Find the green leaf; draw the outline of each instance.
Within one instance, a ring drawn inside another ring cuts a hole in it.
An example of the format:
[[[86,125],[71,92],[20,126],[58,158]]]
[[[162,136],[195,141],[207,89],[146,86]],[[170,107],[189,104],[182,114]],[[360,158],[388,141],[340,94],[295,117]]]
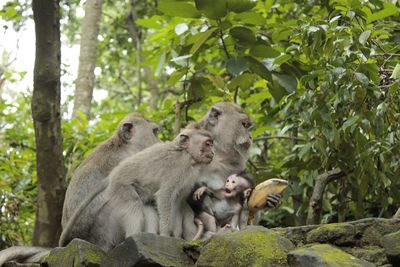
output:
[[[274,64],[276,65],[280,65],[286,62],[290,59],[291,59],[291,55],[290,55],[284,54],[286,55],[282,55],[276,58],[275,57]]]
[[[212,34],[214,32],[218,29],[216,28],[210,28],[210,29],[206,31],[199,34],[199,37],[195,42],[190,50],[190,54],[195,54],[200,47],[205,43]]]
[[[170,76],[167,82],[170,86],[174,86],[184,75],[186,72],[186,70],[179,70],[174,72],[170,75]]]
[[[227,70],[230,74],[235,75],[236,75],[248,69],[248,65],[246,61],[242,58],[241,57],[238,57],[234,58],[230,58],[227,62]]]
[[[377,20],[383,19],[390,16],[398,14],[399,10],[398,12],[397,6],[391,3],[384,3],[384,7],[383,9],[379,11],[374,13],[367,18],[367,23],[369,23],[373,22]]]
[[[230,30],[230,33],[233,38],[241,42],[246,43],[254,43],[256,40],[255,36],[252,30],[246,27],[238,26],[239,27],[235,27]]]
[[[235,17],[234,15],[234,19],[242,22],[243,23],[255,25],[264,26],[266,22],[266,20],[261,14],[254,12],[244,12],[239,14],[238,13]]]
[[[356,72],[355,75],[356,79],[361,83],[365,85],[368,85],[369,83],[369,79],[366,75],[362,73]]]
[[[360,44],[365,45],[371,33],[371,30],[368,30],[364,31],[364,32],[360,34],[359,39]]]
[[[245,58],[249,64],[250,70],[253,72],[266,80],[272,81],[272,76],[270,72],[264,64],[260,62],[256,59],[250,56],[246,56]]]
[[[389,77],[392,79],[399,79],[400,77],[400,63],[397,63],[393,71],[391,76]]]
[[[163,25],[159,24],[158,20],[159,16],[153,16],[153,17],[146,19],[137,19],[136,21],[137,25],[147,28],[158,29],[162,29],[163,27]]]
[[[343,123],[342,130],[344,131],[349,127],[353,126],[354,124],[358,122],[359,118],[359,116],[357,115],[354,116],[348,119]]]
[[[258,1],[250,0],[227,0],[227,6],[230,11],[232,11],[236,13],[241,13],[249,10],[256,6],[257,2]]]
[[[218,19],[223,17],[226,16],[227,12],[227,0],[195,0],[196,8],[200,11],[204,13],[206,17],[213,19]]]
[[[250,88],[253,84],[254,83],[255,75],[250,73],[243,73],[232,79],[228,85],[228,89],[232,91],[239,87],[242,89],[246,89]]]
[[[297,80],[293,77],[289,75],[285,74],[282,74],[274,73],[273,76],[277,81],[287,92],[287,93],[291,93],[297,90]]]
[[[186,2],[170,0],[162,0],[164,1],[160,1],[158,6],[158,10],[167,15],[171,16],[189,18],[199,18],[201,14],[197,11],[195,6],[190,3]]]
[[[253,56],[263,58],[274,58],[280,55],[279,51],[276,50],[270,46],[265,43],[258,41],[251,47],[250,52],[250,54]]]

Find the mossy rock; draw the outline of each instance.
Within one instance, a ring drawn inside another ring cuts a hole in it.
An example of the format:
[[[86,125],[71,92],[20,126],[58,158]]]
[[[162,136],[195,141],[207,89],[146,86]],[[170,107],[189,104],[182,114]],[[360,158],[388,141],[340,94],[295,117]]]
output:
[[[308,243],[329,243],[341,246],[342,245],[354,245],[355,241],[355,237],[357,233],[355,227],[348,223],[334,223],[330,224],[322,225],[312,230],[308,233],[306,238]]]
[[[12,262],[8,262],[3,264],[2,267],[40,267],[40,263],[20,263],[13,261]]]
[[[50,254],[43,259],[42,262],[44,266],[53,267],[84,267],[82,266],[94,267],[99,266],[106,254],[103,250],[93,244],[83,240],[77,239],[73,239],[66,247],[56,248],[51,251]]]
[[[137,266],[193,266],[194,262],[184,253],[183,248],[184,240],[170,237],[166,237],[148,233],[139,233],[128,238],[122,243],[108,253],[101,265],[105,267],[116,266],[126,267]]]
[[[341,248],[342,249],[348,253],[360,259],[368,261],[380,266],[388,263],[388,259],[387,259],[385,251],[382,247],[376,246],[367,246],[365,247]]]
[[[331,245],[327,244],[317,244],[315,245],[307,246],[290,252],[288,255],[288,260],[290,267],[359,267],[371,267],[376,266],[375,264],[359,259]]]
[[[390,262],[391,263],[395,266],[400,266],[400,231],[399,231],[384,236],[382,244],[386,252],[388,258]]]
[[[209,242],[201,249],[199,258],[195,266],[233,266],[237,267],[244,266],[287,266],[287,252],[294,249],[294,245],[287,239],[271,231],[262,227],[248,227],[240,231],[218,234],[211,238]]]

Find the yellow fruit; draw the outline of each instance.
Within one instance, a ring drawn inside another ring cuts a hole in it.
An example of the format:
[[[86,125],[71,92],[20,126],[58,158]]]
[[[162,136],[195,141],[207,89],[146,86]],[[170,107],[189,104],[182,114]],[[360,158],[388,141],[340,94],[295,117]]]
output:
[[[256,212],[266,207],[267,201],[267,196],[270,194],[281,194],[286,189],[289,184],[286,180],[276,178],[272,178],[261,183],[256,186],[253,190],[249,198],[247,203],[249,210],[248,224],[254,224],[254,216]]]

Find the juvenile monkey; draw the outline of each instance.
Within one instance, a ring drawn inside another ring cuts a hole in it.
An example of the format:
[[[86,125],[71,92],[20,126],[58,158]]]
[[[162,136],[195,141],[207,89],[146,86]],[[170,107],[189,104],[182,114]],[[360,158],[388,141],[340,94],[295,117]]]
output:
[[[193,194],[193,200],[201,205],[194,205],[195,217],[194,221],[198,227],[198,231],[193,240],[200,238],[204,231],[215,233],[217,229],[223,226],[225,227],[239,230],[239,226],[241,213],[246,200],[250,196],[251,192],[254,187],[254,182],[251,176],[244,171],[237,174],[230,175],[227,179],[224,188],[213,190],[205,186],[199,187]],[[201,207],[202,200],[205,201],[204,196],[208,196],[214,203],[214,205],[224,207],[225,211],[224,213],[217,214],[206,206]],[[225,215],[222,217],[219,215]]]
[[[214,156],[212,139],[207,131],[192,129],[183,131],[171,142],[157,144],[134,155],[121,162],[110,174],[104,190],[99,197],[104,203],[101,208],[96,214],[92,214],[94,224],[90,226],[91,232],[83,238],[100,246],[106,251],[123,241],[127,237],[135,233],[145,231],[144,219],[145,215],[145,204],[151,205],[155,203],[159,216],[159,230],[161,235],[181,237],[174,231],[175,225],[182,224],[182,212],[181,205],[188,196],[202,168],[211,162]],[[74,236],[63,232],[61,245],[73,238],[82,236]],[[73,225],[74,221],[69,221],[68,225]],[[81,212],[82,206],[76,211]],[[64,231],[70,231],[67,227]],[[75,214],[72,218],[76,218]]]

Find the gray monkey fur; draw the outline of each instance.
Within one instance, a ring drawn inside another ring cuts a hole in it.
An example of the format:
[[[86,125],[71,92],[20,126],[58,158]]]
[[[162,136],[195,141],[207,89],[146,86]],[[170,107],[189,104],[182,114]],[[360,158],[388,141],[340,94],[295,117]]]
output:
[[[106,189],[98,195],[94,196],[94,201],[99,200],[102,204],[97,212],[89,214],[94,218],[94,224],[89,226],[90,230],[89,234],[85,236],[75,236],[63,232],[61,245],[76,237],[83,238],[101,247],[107,251],[121,242],[127,237],[135,233],[146,231],[145,216],[146,209],[145,204],[152,205],[156,204],[159,216],[159,231],[161,235],[180,237],[182,233],[176,229],[176,225],[182,225],[181,205],[190,193],[195,182],[202,168],[209,164],[213,157],[211,136],[207,131],[195,129],[188,129],[179,134],[173,141],[154,145],[122,161],[110,174],[105,183],[107,183]],[[82,204],[85,206],[93,195]],[[68,221],[69,225],[73,226],[74,222]],[[82,212],[81,206],[76,212]],[[65,227],[65,231],[71,230]]]

